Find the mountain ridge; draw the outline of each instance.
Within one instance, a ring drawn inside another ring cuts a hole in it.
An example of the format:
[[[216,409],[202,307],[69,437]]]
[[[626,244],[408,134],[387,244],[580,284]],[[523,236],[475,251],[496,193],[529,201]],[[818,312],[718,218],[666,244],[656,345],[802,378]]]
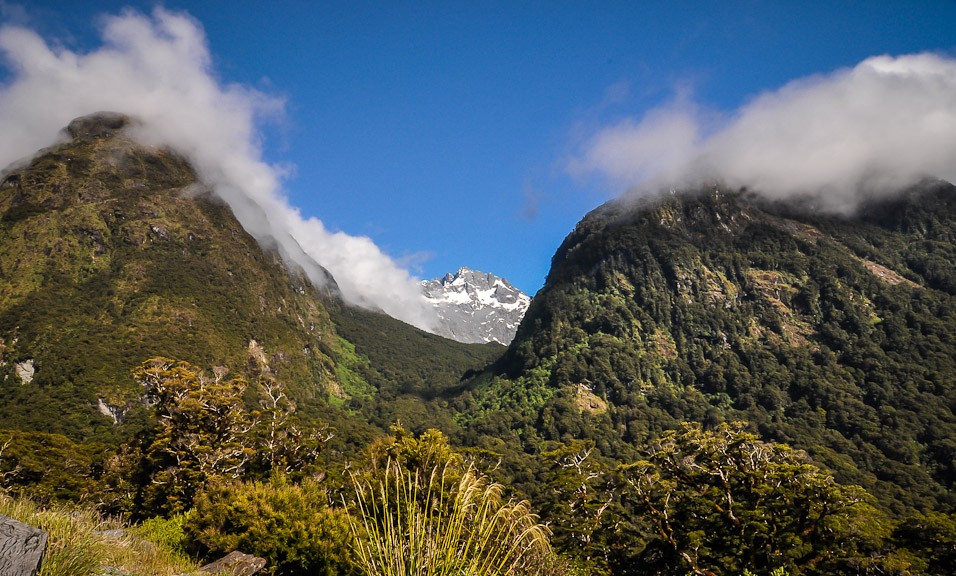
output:
[[[143,147],[123,131],[131,120],[122,114],[100,113],[72,121],[66,132],[71,139],[41,151],[25,164],[7,170],[0,186],[0,227],[5,238],[0,249],[0,339],[3,343],[4,382],[1,387],[0,416],[5,425],[65,434],[77,440],[112,434],[110,428],[124,428],[120,413],[135,421],[135,413],[142,410],[130,369],[152,356],[171,356],[208,367],[223,366],[233,373],[255,375],[267,368],[302,399],[324,396],[338,388],[334,366],[338,347],[322,295],[301,272],[288,267],[277,252],[265,250],[238,224],[228,207],[201,185],[187,160],[167,149]],[[35,371],[29,385],[11,371],[11,366],[29,361]],[[61,409],[63,417],[52,423],[42,414]]]
[[[434,308],[439,319],[438,334],[460,342],[473,343],[497,342],[506,345],[511,342],[531,299],[505,279],[492,274],[461,267],[455,274],[449,273],[442,278],[421,282],[422,292]]]
[[[122,442],[145,424],[142,391],[130,371],[151,357],[164,356],[252,382],[271,377],[284,386],[302,414],[327,421],[345,431],[339,442],[352,445],[399,420],[417,429],[428,422],[451,421],[425,405],[435,396],[459,385],[463,372],[479,370],[501,353],[500,346],[461,344],[430,334],[376,312],[353,308],[341,300],[330,273],[319,288],[271,242],[248,234],[229,207],[202,184],[188,161],[170,149],[140,145],[126,130],[136,120],[122,114],[98,113],[76,119],[64,130],[62,141],[5,170],[0,178],[0,424],[0,429],[61,435],[75,442]],[[426,352],[429,361],[409,366],[403,360]]]
[[[796,563],[809,553],[835,560],[807,571],[832,574],[832,566],[904,566],[910,555],[945,566],[951,552],[944,515],[955,510],[956,417],[956,186],[926,181],[894,198],[868,203],[857,216],[825,214],[763,199],[748,190],[699,189],[640,200],[622,199],[603,205],[582,219],[555,253],[545,286],[532,301],[511,345],[459,343],[337,299],[248,233],[230,210],[201,185],[187,161],[170,150],[139,146],[110,115],[73,123],[72,139],[47,149],[0,177],[0,477],[6,491],[49,500],[80,500],[108,492],[144,495],[172,465],[124,451],[131,445],[153,455],[164,414],[150,407],[130,369],[178,367],[195,376],[179,382],[195,392],[211,381],[243,392],[242,423],[270,407],[257,384],[301,430],[322,433],[322,470],[335,491],[358,455],[401,447],[416,458],[457,457],[455,445],[519,498],[528,497],[554,531],[554,545],[591,573],[685,573],[678,545],[659,535],[632,489],[655,478],[648,458],[674,463],[673,473],[714,458],[735,482],[751,487],[750,520],[730,535],[704,536],[713,553],[730,557],[752,529],[789,522],[825,499],[819,493],[789,490],[791,464],[853,500],[869,524],[848,524],[834,543],[831,525],[819,527],[819,542],[788,540],[731,564],[760,569],[751,559],[786,549]],[[490,302],[520,308],[521,293],[495,275],[463,269],[436,282],[446,300],[468,306]],[[724,462],[726,442],[744,450],[775,450],[788,456],[768,469],[783,475],[775,487],[747,483],[767,470]],[[676,504],[692,528],[724,500],[692,486],[683,492],[698,508]],[[145,516],[164,512],[165,498],[136,499],[103,504]],[[679,437],[703,443],[690,456],[672,451]],[[249,471],[246,481],[265,481],[263,468]],[[843,509],[826,522],[851,521]],[[168,496],[191,495],[169,484]]]
[[[746,190],[705,189],[633,202],[619,199],[593,211],[578,224],[556,252],[545,286],[536,296],[514,340],[490,379],[476,387],[474,408],[500,406],[471,421],[485,424],[489,435],[501,434],[498,410],[522,412],[526,437],[548,442],[590,437],[606,455],[627,460],[640,455],[633,450],[685,419],[712,425],[725,420],[747,420],[763,437],[795,445],[834,470],[842,481],[864,485],[893,509],[951,507],[956,471],[952,466],[956,397],[956,341],[951,330],[956,323],[956,189],[949,183],[927,181],[894,197],[869,203],[854,217],[809,212],[797,206],[771,203]],[[481,432],[471,432],[468,441],[482,444]]]

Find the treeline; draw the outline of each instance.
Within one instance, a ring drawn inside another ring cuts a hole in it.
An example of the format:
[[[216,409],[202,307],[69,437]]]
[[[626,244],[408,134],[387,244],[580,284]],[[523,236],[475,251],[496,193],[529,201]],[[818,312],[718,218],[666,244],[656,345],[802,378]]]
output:
[[[487,449],[456,449],[446,435],[434,429],[415,434],[397,425],[348,459],[330,455],[326,444],[337,433],[322,423],[302,420],[280,386],[265,378],[253,383],[204,372],[184,362],[157,357],[134,370],[149,397],[153,426],[121,449],[74,450],[75,446],[50,442],[52,436],[5,435],[0,464],[7,493],[48,501],[80,501],[144,524],[185,554],[209,558],[236,549],[267,558],[271,574],[539,574],[854,574],[944,574],[956,559],[956,517],[937,513],[897,519],[878,509],[872,496],[858,486],[842,485],[805,455],[785,445],[762,442],[744,423],[721,424],[709,430],[697,424],[682,424],[639,451],[641,456],[622,464],[609,459],[589,441],[556,442],[512,470],[514,455]],[[72,455],[72,483],[51,460]],[[51,459],[44,470],[23,456]]]

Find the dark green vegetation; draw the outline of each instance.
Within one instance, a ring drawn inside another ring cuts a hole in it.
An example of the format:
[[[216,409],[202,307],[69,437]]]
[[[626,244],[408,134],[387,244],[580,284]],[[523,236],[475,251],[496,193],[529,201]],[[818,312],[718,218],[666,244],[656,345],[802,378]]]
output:
[[[266,369],[304,398],[324,397],[335,380],[334,358],[339,347],[325,307],[305,278],[284,268],[276,254],[263,251],[237,222],[228,208],[203,192],[186,161],[166,150],[146,150],[119,135],[111,137],[81,137],[37,156],[27,167],[8,173],[0,186],[0,344],[3,364],[0,391],[1,427],[57,433],[78,441],[121,438],[142,421],[141,391],[129,371],[152,356],[168,356],[208,367],[220,366],[237,376]],[[13,365],[30,360],[37,370],[31,383],[22,383]],[[101,405],[121,417],[119,426],[96,408]]]
[[[603,454],[627,461],[636,458],[648,443],[686,419],[711,427],[722,421],[747,420],[762,437],[802,449],[835,472],[840,481],[863,486],[894,512],[953,508],[956,444],[956,243],[956,191],[950,184],[927,182],[898,198],[868,205],[859,217],[849,218],[802,214],[786,207],[764,205],[746,193],[711,192],[646,201],[636,207],[617,202],[598,209],[583,220],[556,253],[546,287],[536,297],[495,378],[483,384],[465,406],[474,422],[468,442],[489,446],[521,421],[519,440],[528,451],[541,450],[550,443],[589,438]]]
[[[556,555],[514,569],[526,574],[846,573],[946,574],[956,557],[956,419],[956,188],[929,181],[894,199],[869,203],[859,215],[841,219],[768,204],[745,192],[705,192],[606,205],[584,218],[557,252],[549,277],[510,348],[457,344],[376,313],[346,307],[334,298],[334,282],[319,290],[244,232],[229,210],[205,192],[184,160],[167,150],[145,150],[114,129],[84,131],[5,175],[0,188],[0,482],[6,493],[52,503],[78,501],[132,519],[183,553],[214,555],[238,546],[269,558],[274,574],[361,574],[354,552],[364,550],[366,572],[381,568],[420,518],[424,540],[446,534],[429,526],[456,517],[471,525],[449,544],[448,559],[492,516],[462,516],[456,498],[484,493],[500,513],[532,531],[543,555],[549,549],[530,512],[547,522]],[[442,505],[429,507],[418,496],[436,490]],[[474,557],[501,559],[502,547]],[[386,481],[397,490],[379,498]]]
[[[448,403],[466,387],[466,380],[487,366],[500,356],[505,349],[495,342],[481,345],[463,344],[421,331],[385,315],[340,305],[332,305],[331,314],[338,333],[354,345],[354,355],[340,359],[339,366],[351,373],[354,379],[369,386],[367,390],[379,391],[374,397],[353,392],[347,405],[356,414],[384,430],[397,421],[417,432],[436,427],[448,431],[457,429]],[[341,379],[348,390],[349,377]]]

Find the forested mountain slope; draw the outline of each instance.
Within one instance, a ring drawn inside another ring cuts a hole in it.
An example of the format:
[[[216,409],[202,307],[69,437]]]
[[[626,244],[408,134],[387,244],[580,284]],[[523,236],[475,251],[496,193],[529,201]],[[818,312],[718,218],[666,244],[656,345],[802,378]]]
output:
[[[327,311],[317,291],[295,270],[288,271],[277,254],[263,250],[241,227],[228,208],[200,186],[186,161],[168,150],[143,148],[123,134],[126,117],[106,114],[79,120],[70,125],[70,141],[41,152],[24,167],[7,172],[0,187],[0,330],[4,379],[0,385],[0,421],[3,427],[62,433],[76,440],[107,438],[142,407],[130,370],[153,355],[186,360],[209,369],[218,366],[236,376],[268,370],[303,398],[324,396],[337,387],[333,360],[337,344]],[[22,378],[14,368],[30,365],[33,377]]]
[[[132,369],[154,356],[182,360],[222,378],[242,378],[254,384],[262,376],[281,384],[303,414],[337,426],[338,440],[358,447],[399,419],[416,430],[451,422],[449,409],[435,397],[455,392],[465,371],[482,369],[504,351],[500,345],[467,345],[432,335],[376,312],[351,308],[338,299],[333,278],[321,289],[246,232],[226,205],[200,184],[189,162],[170,150],[145,147],[126,134],[132,120],[120,114],[102,113],[74,120],[61,142],[3,173],[0,194],[0,429],[57,434],[53,444],[124,441],[147,425],[142,385],[133,378]]]
[[[467,377],[484,369],[502,355],[506,348],[496,342],[480,344],[466,344],[423,331],[383,314],[335,302],[330,307],[331,317],[340,336],[351,354],[340,357],[337,365],[344,384],[354,390],[345,406],[356,416],[386,431],[396,421],[416,432],[437,428],[449,432],[457,428],[449,402],[464,388]]]
[[[379,313],[349,307],[336,298],[333,278],[319,289],[244,231],[229,209],[202,186],[186,160],[169,150],[143,147],[127,136],[127,117],[102,113],[71,123],[68,139],[0,176],[0,492],[45,503],[86,501],[104,513],[173,526],[203,555],[241,541],[276,561],[276,574],[311,574],[330,561],[350,563],[346,516],[361,513],[349,491],[398,467],[400,482],[438,481],[442,497],[422,509],[444,515],[446,473],[494,477],[488,496],[536,523],[539,514],[557,554],[547,563],[529,562],[528,574],[723,574],[946,573],[952,559],[956,426],[956,188],[931,181],[842,218],[767,202],[748,192],[709,190],[611,202],[588,215],[558,248],[546,285],[535,298],[511,346],[462,344],[430,334]],[[295,572],[287,565],[317,544],[322,548]],[[302,536],[301,526],[314,527],[325,536]],[[376,499],[391,493],[376,483]]]
[[[707,190],[644,200],[622,199],[601,207],[585,217],[557,251],[545,287],[538,293],[495,376],[487,375],[461,401],[470,426],[466,442],[500,449],[500,436],[533,453],[552,445],[549,441],[593,440],[604,456],[627,462],[638,456],[649,442],[680,421],[697,421],[711,427],[722,421],[745,419],[762,437],[806,450],[815,460],[833,469],[842,482],[864,485],[892,510],[951,508],[954,503],[956,433],[956,188],[945,182],[925,182],[891,199],[867,203],[856,215],[842,217],[802,211],[795,205],[771,204],[746,191]]]

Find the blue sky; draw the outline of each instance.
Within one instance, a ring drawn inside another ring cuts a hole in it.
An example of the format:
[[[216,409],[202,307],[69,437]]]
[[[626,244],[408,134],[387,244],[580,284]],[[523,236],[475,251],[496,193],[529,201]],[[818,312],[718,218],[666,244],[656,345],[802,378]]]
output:
[[[290,204],[322,220],[327,228],[368,237],[417,276],[428,279],[465,266],[501,274],[531,295],[541,287],[555,249],[586,212],[623,191],[624,183],[588,171],[569,173],[569,164],[601,129],[685,98],[716,114],[732,114],[762,92],[775,90],[792,80],[854,66],[868,57],[929,51],[956,57],[956,2],[403,2],[232,2],[164,2],[169,11],[186,11],[203,26],[218,79],[250,86],[286,101],[282,119],[262,125],[263,151],[267,162],[295,167],[282,185]],[[33,29],[49,41],[80,53],[98,46],[98,14],[117,14],[127,6],[148,14],[155,2],[61,1],[0,4],[4,18]]]

